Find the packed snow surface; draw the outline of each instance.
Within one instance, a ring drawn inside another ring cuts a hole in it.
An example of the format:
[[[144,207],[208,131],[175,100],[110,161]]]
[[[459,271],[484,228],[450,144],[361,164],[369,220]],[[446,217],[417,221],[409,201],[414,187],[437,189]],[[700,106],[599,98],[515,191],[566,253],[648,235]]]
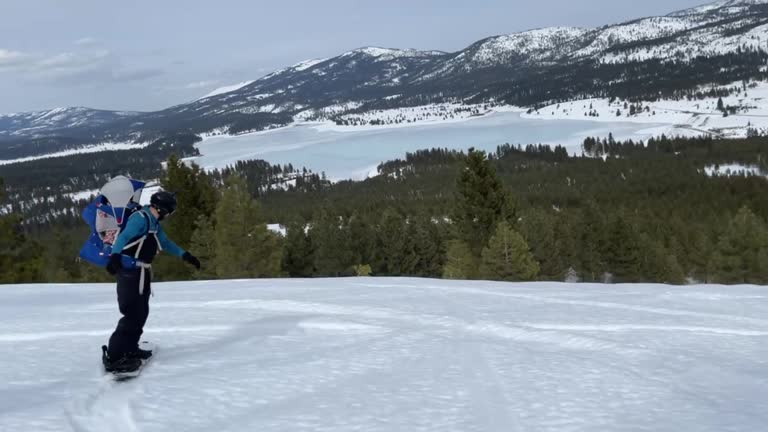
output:
[[[137,380],[114,384],[100,369],[100,345],[106,341],[119,316],[112,284],[0,286],[0,430],[5,431],[399,431],[698,431],[759,431],[768,423],[768,288],[751,286],[574,285],[551,283],[517,284],[410,279],[358,278],[301,280],[246,280],[157,284],[144,337],[160,346],[156,357]]]

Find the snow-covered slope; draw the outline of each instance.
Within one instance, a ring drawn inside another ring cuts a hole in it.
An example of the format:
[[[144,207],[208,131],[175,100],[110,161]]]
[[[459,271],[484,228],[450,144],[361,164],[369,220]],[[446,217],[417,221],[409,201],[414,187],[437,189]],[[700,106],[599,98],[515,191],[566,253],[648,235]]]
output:
[[[550,105],[522,114],[523,118],[551,120],[586,120],[613,123],[619,121],[636,123],[665,124],[671,126],[660,132],[673,135],[709,135],[726,138],[744,138],[751,134],[768,135],[768,83],[764,82],[745,84],[739,82],[724,86],[714,86],[702,88],[702,92],[736,89],[730,96],[720,98],[712,96],[692,99],[664,100],[630,103],[625,100],[600,98],[577,100]],[[718,108],[719,101],[732,110],[726,117]]]
[[[566,54],[573,49],[576,42],[589,31],[578,28],[547,28],[494,37],[481,42],[472,50],[468,52],[468,57],[461,59],[467,61],[469,66],[480,68],[522,60],[529,63],[536,63],[548,60],[556,60]]]
[[[115,142],[105,142],[99,144],[64,150],[58,152],[48,153],[41,155],[10,159],[0,159],[0,166],[37,160],[42,159],[58,158],[81,154],[98,153],[108,151],[125,151],[145,148],[150,144],[148,143]]]
[[[227,93],[232,92],[248,85],[249,85],[255,81],[251,80],[249,81],[245,81],[240,83],[222,87],[215,89],[207,94],[198,99],[198,100]]]
[[[740,10],[751,5],[761,5],[767,2],[764,0],[718,0],[716,1],[699,6],[672,13],[669,16],[682,16],[698,14],[714,13],[721,9]]]
[[[0,431],[252,431],[613,431],[696,432],[761,431],[768,422],[764,396],[768,393],[768,289],[761,287],[623,285],[514,284],[430,280],[357,278],[343,279],[194,282],[156,284],[145,338],[159,344],[158,355],[137,380],[115,384],[100,374],[100,345],[105,343],[118,318],[113,285],[34,285],[0,286]]]

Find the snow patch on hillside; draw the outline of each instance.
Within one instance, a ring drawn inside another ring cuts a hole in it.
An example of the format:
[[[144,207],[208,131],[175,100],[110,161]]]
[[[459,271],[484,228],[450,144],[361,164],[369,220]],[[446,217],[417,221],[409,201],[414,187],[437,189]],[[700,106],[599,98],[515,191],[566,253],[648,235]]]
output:
[[[100,190],[98,189],[90,189],[92,190],[87,190],[76,192],[66,194],[64,195],[68,197],[74,201],[86,200],[94,197],[99,194]]]
[[[31,156],[22,158],[6,160],[0,160],[0,165],[4,165],[31,161],[36,160],[69,156],[79,154],[96,153],[106,151],[117,151],[134,150],[144,148],[151,144],[150,142],[142,143],[110,142],[73,149],[41,155]]]
[[[283,129],[295,127],[297,123],[286,125],[271,125],[262,130],[246,132],[237,134],[229,134],[229,127],[219,128],[200,134],[203,141],[219,138],[224,138],[245,137],[255,135],[261,135],[278,131]],[[183,159],[186,160],[194,160],[197,156],[194,156]]]
[[[245,81],[235,84],[218,88],[212,91],[197,100],[200,100],[219,95],[232,92],[238,90],[255,82],[254,79],[250,81]]]
[[[286,236],[287,231],[286,227],[280,224],[267,224],[267,229],[272,232],[276,234],[280,235],[284,237]]]
[[[427,123],[474,117],[478,117],[491,112],[493,107],[489,105],[466,105],[454,103],[447,103],[443,104],[434,104],[415,107],[410,107],[382,110],[375,110],[357,114],[348,114],[337,117],[336,121],[342,123],[350,123],[345,125],[355,125],[359,126],[374,125],[395,125],[405,123]]]
[[[731,164],[715,165],[705,167],[704,172],[709,176],[765,176],[764,172],[760,167],[735,163]]]
[[[718,137],[733,138],[745,138],[750,130],[762,134],[768,134],[768,83],[764,82],[750,83],[745,90],[739,81],[724,88],[740,88],[739,92],[722,98],[724,107],[733,107],[736,112],[727,116],[718,110],[718,97],[709,97],[701,99],[662,100],[635,104],[618,99],[612,102],[607,99],[587,99],[549,105],[521,115],[525,118],[552,120],[585,120],[605,122],[623,121],[641,123],[660,123],[674,125],[674,133],[691,135],[711,134]],[[632,105],[636,106],[636,112],[632,114]],[[704,92],[712,88],[702,88]]]
[[[560,50],[568,46],[569,42],[584,35],[589,30],[569,27],[553,27],[549,28],[539,29],[514,34],[495,37],[481,44],[473,55],[471,59],[475,66],[486,66],[500,63],[504,59],[509,59],[516,55],[528,61],[539,61],[553,56],[553,51]]]
[[[572,54],[573,58],[588,57],[600,53],[609,48],[618,44],[622,44],[644,40],[649,40],[672,35],[672,34],[692,28],[696,23],[688,18],[668,17],[655,17],[645,19],[632,23],[609,27],[600,31],[592,43]],[[604,58],[607,62],[611,57],[607,55]]]
[[[735,52],[740,48],[752,50],[766,47],[764,42],[768,37],[768,25],[761,25],[747,32],[730,36],[725,36],[720,32],[705,28],[689,33],[684,37],[668,43],[647,45],[614,53],[609,52],[602,55],[601,60],[606,63],[622,63],[638,61],[645,61],[651,59],[663,59],[688,60],[700,56],[706,56],[710,57]]]
[[[147,183],[143,190],[139,203],[142,205],[149,205],[150,203],[151,196],[157,192],[161,191],[162,189],[161,185],[156,181],[152,181]]]
[[[303,71],[323,62],[329,59],[325,58],[322,58],[320,59],[312,59],[303,61],[293,66],[292,69],[296,71]]]
[[[729,7],[737,11],[746,6],[753,5],[764,4],[768,2],[767,0],[720,0],[708,4],[671,13],[669,16],[684,16],[689,15],[704,14]]]
[[[363,105],[363,102],[349,102],[345,103],[342,103],[331,105],[318,109],[308,109],[297,113],[294,117],[294,121],[298,122],[319,121],[325,121],[334,116],[357,109],[358,108]]]
[[[427,57],[445,54],[439,51],[422,51],[414,49],[396,49],[376,47],[364,47],[344,53],[338,57],[343,58],[358,55],[363,55],[374,58],[380,61],[390,61],[406,57]]]
[[[333,121],[311,124],[316,130],[345,132],[352,131],[377,130],[414,126],[455,123],[475,119],[499,112],[523,112],[522,108],[511,106],[491,104],[475,104],[444,103],[419,106],[380,110],[374,110],[361,113],[347,114],[335,116]]]

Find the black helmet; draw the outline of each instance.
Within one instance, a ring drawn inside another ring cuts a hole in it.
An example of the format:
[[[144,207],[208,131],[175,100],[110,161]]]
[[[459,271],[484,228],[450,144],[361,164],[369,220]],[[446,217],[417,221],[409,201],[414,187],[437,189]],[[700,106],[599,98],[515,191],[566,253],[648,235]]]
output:
[[[177,207],[177,201],[174,193],[172,193],[165,191],[160,191],[152,195],[150,201],[150,205],[156,209],[160,215],[159,219],[161,220],[176,211]]]

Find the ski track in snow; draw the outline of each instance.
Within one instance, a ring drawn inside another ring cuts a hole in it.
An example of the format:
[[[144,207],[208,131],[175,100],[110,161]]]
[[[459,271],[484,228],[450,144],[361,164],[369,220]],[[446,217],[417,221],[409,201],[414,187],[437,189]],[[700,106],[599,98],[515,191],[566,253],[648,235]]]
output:
[[[112,285],[8,285],[0,287],[0,349],[12,354],[0,370],[0,431],[191,431],[542,431],[730,431],[761,430],[768,422],[764,399],[768,394],[768,291],[762,287],[556,284],[550,283],[515,284],[407,279],[228,280],[158,284],[145,336],[161,347],[156,357],[138,379],[117,384],[101,373],[99,345],[105,343],[118,317]]]

